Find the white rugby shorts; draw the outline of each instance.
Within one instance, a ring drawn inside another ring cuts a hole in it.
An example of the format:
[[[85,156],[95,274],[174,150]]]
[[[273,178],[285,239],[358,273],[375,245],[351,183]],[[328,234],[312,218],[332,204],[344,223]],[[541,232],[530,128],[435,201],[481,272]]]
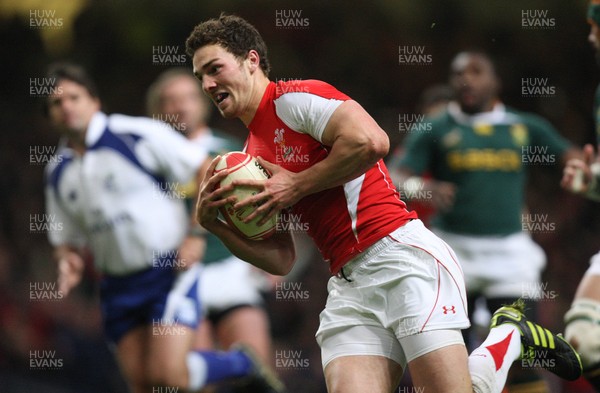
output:
[[[316,334],[317,340],[321,347],[323,367],[337,357],[355,355],[374,355],[383,356],[393,360],[405,368],[407,363],[419,356],[452,344],[464,344],[460,330],[470,326],[467,314],[466,295],[462,269],[454,253],[449,246],[426,228],[420,220],[412,220],[368,248],[345,265],[342,274],[330,278],[328,285],[328,296],[325,308],[320,315],[320,326]]]
[[[231,256],[221,261],[202,266],[202,272],[200,278],[200,293],[205,313],[219,313],[241,305],[261,306],[263,302],[261,291],[265,284],[261,273],[249,264],[234,256]]]

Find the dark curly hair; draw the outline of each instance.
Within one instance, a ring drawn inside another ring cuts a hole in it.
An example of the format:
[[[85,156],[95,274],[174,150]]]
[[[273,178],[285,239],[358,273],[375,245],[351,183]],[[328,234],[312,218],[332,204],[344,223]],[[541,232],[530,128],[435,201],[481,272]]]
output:
[[[191,58],[198,49],[207,45],[217,44],[223,47],[241,61],[245,59],[250,50],[256,50],[260,58],[260,66],[265,75],[268,76],[270,69],[270,65],[267,55],[267,47],[263,39],[257,29],[243,18],[233,15],[221,14],[218,19],[211,19],[201,23],[196,26],[186,41],[186,52]]]

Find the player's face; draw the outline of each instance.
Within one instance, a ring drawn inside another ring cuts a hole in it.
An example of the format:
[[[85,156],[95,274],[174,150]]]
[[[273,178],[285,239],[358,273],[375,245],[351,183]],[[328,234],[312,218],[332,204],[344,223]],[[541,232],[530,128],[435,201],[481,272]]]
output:
[[[195,52],[192,60],[194,73],[201,82],[202,89],[214,102],[222,116],[226,118],[240,118],[244,120],[254,115],[251,111],[252,87],[251,71],[248,58],[240,62],[236,57],[221,46],[215,44],[202,47]]]
[[[164,116],[164,120],[169,123],[180,131],[191,131],[205,123],[208,112],[206,99],[202,97],[202,93],[197,83],[193,78],[185,76],[179,76],[169,81],[164,87],[161,92],[161,112]]]
[[[485,57],[474,54],[461,54],[452,62],[451,69],[450,83],[454,91],[463,111],[470,113],[477,113],[491,110],[497,97],[498,91],[498,81],[491,64]]]
[[[75,82],[64,79],[57,84],[56,93],[50,97],[48,102],[50,119],[52,123],[59,131],[67,133],[82,133],[86,131],[93,115],[100,110],[100,104],[98,99],[91,96],[85,87]]]

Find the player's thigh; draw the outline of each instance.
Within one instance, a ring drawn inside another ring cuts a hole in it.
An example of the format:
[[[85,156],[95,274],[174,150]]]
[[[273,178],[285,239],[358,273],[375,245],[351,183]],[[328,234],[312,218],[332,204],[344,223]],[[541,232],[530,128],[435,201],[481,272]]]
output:
[[[464,345],[456,344],[437,349],[427,353],[409,362],[409,368],[415,388],[425,392],[446,393],[472,393],[472,386],[468,366],[468,355]]]
[[[394,391],[399,384],[402,373],[402,369],[399,364],[386,357],[369,355],[360,355],[358,356],[348,356],[338,357],[327,364],[324,371],[327,387],[329,393],[390,393]]]
[[[262,360],[271,363],[271,342],[269,322],[266,312],[261,307],[247,306],[233,309],[220,319],[216,326],[216,333],[218,341],[223,349],[228,349],[234,344],[239,342],[247,344],[251,346]]]
[[[145,360],[147,356],[147,330],[145,326],[138,326],[124,334],[117,344],[117,356],[120,367],[125,377],[129,383],[134,393],[139,393],[144,391],[146,384],[146,375]]]
[[[169,386],[186,386],[188,382],[187,359],[187,355],[192,348],[195,336],[195,329],[179,324],[172,324],[174,325],[163,326],[159,329],[153,328],[148,339],[148,355],[146,359],[148,374],[148,379],[154,384],[163,384]]]
[[[213,336],[213,328],[212,324],[209,320],[205,319],[200,324],[196,330],[194,335],[193,346],[192,344],[193,349],[198,350],[205,350],[214,349],[215,347]]]

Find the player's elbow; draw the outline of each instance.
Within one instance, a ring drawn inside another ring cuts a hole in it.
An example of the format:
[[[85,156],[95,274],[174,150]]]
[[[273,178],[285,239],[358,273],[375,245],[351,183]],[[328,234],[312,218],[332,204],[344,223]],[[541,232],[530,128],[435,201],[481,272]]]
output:
[[[388,154],[390,145],[389,140],[386,133],[382,130],[378,130],[378,131],[371,134],[367,134],[363,140],[360,143],[361,156],[365,162],[374,163],[385,157]]]
[[[383,158],[387,155],[389,151],[390,145],[389,139],[386,133],[382,129],[377,137],[373,138],[372,147],[372,153],[378,160]]]
[[[284,276],[290,273],[295,263],[296,259],[295,250],[289,250],[283,255],[276,265],[275,263],[274,269],[271,274],[280,276]]]

